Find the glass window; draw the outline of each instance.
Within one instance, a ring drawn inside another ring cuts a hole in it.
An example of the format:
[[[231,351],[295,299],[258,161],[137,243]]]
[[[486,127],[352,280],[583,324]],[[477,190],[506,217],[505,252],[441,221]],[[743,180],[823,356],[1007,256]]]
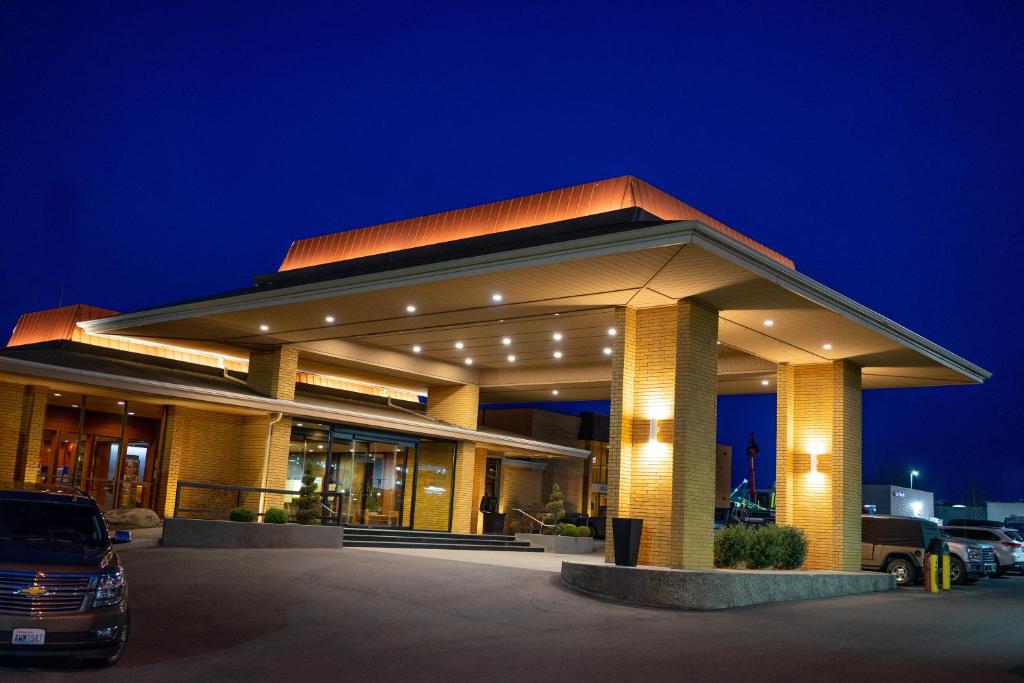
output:
[[[446,531],[450,530],[452,491],[454,472],[455,444],[451,442],[423,440],[419,446],[415,472],[415,508],[413,512],[413,529],[430,530]]]

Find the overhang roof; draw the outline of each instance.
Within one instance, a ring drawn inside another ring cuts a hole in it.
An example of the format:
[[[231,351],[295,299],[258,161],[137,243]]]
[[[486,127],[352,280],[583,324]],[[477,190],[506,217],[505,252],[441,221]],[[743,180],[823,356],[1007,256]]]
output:
[[[570,220],[632,208],[637,208],[658,219],[666,221],[696,220],[792,269],[794,265],[791,260],[632,175],[612,178],[466,208],[302,239],[293,242],[279,270],[286,271],[488,235]]]
[[[971,384],[989,378],[988,372],[885,317],[799,273],[763,249],[699,220],[662,221],[626,220],[620,210],[588,218],[587,229],[577,230],[549,225],[463,239],[457,257],[434,251],[428,260],[414,255],[446,245],[416,247],[395,254],[359,257],[338,265],[310,267],[318,274],[210,298],[82,323],[91,334],[113,333],[170,339],[214,341],[252,348],[285,343],[298,344],[303,352],[328,360],[334,346],[341,365],[385,359],[377,365],[413,376],[432,362],[425,384],[445,366],[454,381],[478,381],[484,401],[551,400],[553,388],[559,388],[558,400],[608,398],[611,361],[604,353],[615,306],[657,308],[691,296],[719,309],[721,343],[719,389],[721,393],[773,392],[775,363],[810,364],[845,358],[863,367],[864,388]],[[467,248],[486,241],[487,249]],[[530,237],[545,232],[543,241]]]
[[[287,415],[437,438],[468,441],[512,455],[535,457],[589,457],[589,451],[535,440],[489,428],[468,429],[409,411],[357,401],[329,399],[313,394],[297,395],[294,401],[267,398],[250,391],[245,385],[223,378],[218,381],[199,368],[194,372],[168,368],[139,373],[114,359],[107,363],[82,362],[78,355],[90,355],[65,345],[74,343],[60,342],[34,349],[35,354],[29,354],[30,348],[7,349],[0,353],[0,380],[30,378],[46,380],[49,387],[66,391],[83,391],[83,387],[101,397],[111,395],[131,401],[131,395],[158,399],[169,404],[203,404],[211,408],[245,414],[280,412]]]

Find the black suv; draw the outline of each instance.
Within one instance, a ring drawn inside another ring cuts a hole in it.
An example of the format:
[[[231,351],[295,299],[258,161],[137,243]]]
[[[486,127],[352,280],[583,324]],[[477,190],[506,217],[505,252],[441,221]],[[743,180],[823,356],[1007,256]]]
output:
[[[106,665],[116,663],[122,655],[128,639],[129,619],[128,594],[124,571],[111,543],[130,543],[130,532],[120,531],[111,539],[97,503],[79,489],[45,484],[0,484],[0,656],[44,655],[49,656],[71,656]]]

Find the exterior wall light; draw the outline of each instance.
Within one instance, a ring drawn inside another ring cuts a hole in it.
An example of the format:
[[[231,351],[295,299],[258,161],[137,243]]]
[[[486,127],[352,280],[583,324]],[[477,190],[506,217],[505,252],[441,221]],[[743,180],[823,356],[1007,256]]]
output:
[[[657,420],[653,418],[649,420],[649,443],[657,443]]]

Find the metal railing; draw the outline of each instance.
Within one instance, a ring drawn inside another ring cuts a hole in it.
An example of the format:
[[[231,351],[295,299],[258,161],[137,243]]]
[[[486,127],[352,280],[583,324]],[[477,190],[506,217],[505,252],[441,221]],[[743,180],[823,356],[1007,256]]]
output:
[[[530,514],[524,510],[520,508],[513,508],[513,511],[518,512],[535,523],[540,527],[542,533],[544,528],[553,528],[556,526],[553,524],[547,524],[541,520],[534,517]]]
[[[243,506],[243,495],[248,494],[265,494],[297,497],[300,492],[293,490],[276,489],[195,482],[179,481],[176,487],[175,504],[173,514],[176,518],[182,516],[181,513],[195,513],[212,516],[222,519],[227,519],[231,510]],[[234,493],[234,505],[230,507],[182,507],[182,489],[191,489]],[[340,525],[344,523],[343,517],[347,517],[343,511],[342,499],[346,496],[339,492],[318,492],[317,496],[322,510],[321,524]],[[333,500],[337,503],[332,506],[326,504]],[[257,516],[262,517],[264,513],[257,511]]]

